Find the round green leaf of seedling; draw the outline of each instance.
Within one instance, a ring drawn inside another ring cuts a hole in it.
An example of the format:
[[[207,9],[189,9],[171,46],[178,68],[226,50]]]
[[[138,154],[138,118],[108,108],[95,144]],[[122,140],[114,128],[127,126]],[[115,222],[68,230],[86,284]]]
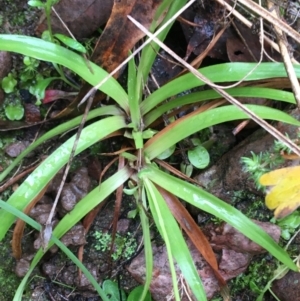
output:
[[[32,70],[32,71],[36,69],[39,65],[39,61],[33,58],[26,56],[25,56],[23,60],[24,65],[31,68],[28,69],[31,70]]]
[[[289,240],[291,237],[291,235],[288,229],[283,229],[281,232],[281,237],[285,240]]]
[[[77,51],[82,53],[86,53],[86,50],[84,46],[80,43],[72,38],[69,37],[62,34],[55,34],[54,37],[58,39],[61,42],[67,46]]]
[[[40,1],[36,0],[30,0],[29,2],[28,0],[28,5],[33,7],[37,7],[42,8],[44,7],[44,3]]]
[[[34,86],[30,86],[29,90],[31,94],[33,94],[37,99],[37,105],[41,104],[41,98],[42,100],[45,96],[45,91],[46,89],[53,80],[60,79],[57,77],[50,77],[52,78],[48,78],[40,80]]]
[[[20,104],[8,104],[5,108],[5,113],[8,119],[11,120],[20,120],[24,115],[24,107]]]
[[[209,153],[208,152],[203,146],[200,145],[188,151],[188,157],[192,165],[196,167],[197,168],[202,169],[208,166],[208,165],[210,161]]]
[[[140,298],[142,294],[144,287],[145,286],[140,285],[133,289],[129,295],[127,301],[133,301],[140,300]],[[142,300],[147,301],[152,301],[151,295],[150,295],[149,291],[148,291],[144,299]]]
[[[176,146],[174,145],[172,146],[171,147],[167,149],[159,155],[157,157],[158,159],[163,160],[169,157],[174,153],[175,149]]]
[[[297,229],[300,225],[300,213],[297,211],[294,212],[286,217],[278,221],[277,224],[282,228],[290,229],[292,230]]]
[[[138,209],[132,209],[134,210],[130,210],[127,214],[127,218],[132,219],[133,219],[137,216],[138,212]]]
[[[42,34],[41,36],[42,40],[46,41],[51,42],[51,36],[49,30],[45,30]]]
[[[120,291],[117,283],[111,280],[105,280],[103,283],[103,289],[105,293],[111,301],[117,301],[126,300],[126,296],[124,291],[122,289],[121,292],[121,297],[120,295]]]
[[[16,80],[10,72],[8,75],[9,76],[4,77],[2,81],[2,89],[6,92],[4,93],[9,93],[13,92],[16,85],[17,85],[17,81]]]
[[[194,146],[202,145],[201,144],[201,140],[198,138],[191,138],[191,140]]]
[[[180,165],[180,169],[182,173],[184,173],[186,176],[190,177],[192,175],[193,169],[193,165],[191,164],[185,164],[183,161]]]

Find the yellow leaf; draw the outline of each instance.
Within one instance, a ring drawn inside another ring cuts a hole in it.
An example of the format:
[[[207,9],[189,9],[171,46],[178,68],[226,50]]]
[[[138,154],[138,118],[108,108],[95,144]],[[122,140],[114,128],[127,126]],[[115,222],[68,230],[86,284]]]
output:
[[[270,186],[270,190],[267,194],[265,199],[267,207],[272,210],[275,209],[274,216],[279,219],[284,217],[288,215],[297,209],[300,205],[300,166],[293,167],[289,167],[276,170],[272,171],[261,176],[259,180],[260,184],[264,186]]]

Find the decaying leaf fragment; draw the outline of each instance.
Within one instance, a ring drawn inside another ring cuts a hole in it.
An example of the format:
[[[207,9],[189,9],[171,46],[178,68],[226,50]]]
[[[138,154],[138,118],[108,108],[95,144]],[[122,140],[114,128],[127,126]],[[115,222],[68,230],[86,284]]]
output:
[[[267,207],[272,210],[275,209],[274,216],[278,219],[283,218],[291,213],[297,209],[300,205],[300,166],[295,166],[275,170],[265,174],[259,180],[261,185],[266,186],[270,186],[271,188],[267,194],[265,199]]]

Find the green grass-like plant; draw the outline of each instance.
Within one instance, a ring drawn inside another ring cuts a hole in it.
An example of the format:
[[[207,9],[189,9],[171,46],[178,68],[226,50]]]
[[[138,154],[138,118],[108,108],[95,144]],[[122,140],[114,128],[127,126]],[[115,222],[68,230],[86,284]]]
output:
[[[194,112],[178,119],[161,130],[154,132],[151,126],[156,122],[161,122],[161,117],[175,108],[188,104],[192,104],[220,98],[216,92],[211,90],[193,93],[176,98],[165,104],[165,100],[182,92],[205,84],[191,74],[186,74],[166,84],[144,99],[142,94],[143,88],[156,55],[157,45],[153,43],[143,48],[138,66],[131,59],[128,70],[128,92],[113,78],[109,78],[99,89],[115,100],[115,105],[105,106],[91,111],[87,118],[92,122],[83,129],[76,150],[76,155],[115,132],[123,132],[126,139],[133,140],[134,150],[119,155],[127,160],[127,164],[94,189],[77,204],[74,209],[61,220],[54,230],[48,249],[55,243],[77,264],[76,260],[58,240],[90,211],[130,179],[142,226],[144,240],[146,263],[146,277],[145,284],[140,296],[140,300],[144,299],[151,283],[153,259],[150,238],[148,213],[151,213],[157,228],[166,244],[172,277],[175,299],[180,300],[174,264],[174,259],[197,300],[206,300],[204,288],[179,226],[162,193],[161,189],[227,222],[255,242],[267,250],[276,258],[292,270],[298,269],[286,252],[266,233],[238,210],[199,187],[166,172],[158,167],[156,158],[181,141],[200,130],[228,121],[249,119],[247,115],[232,105],[218,106]],[[6,203],[0,202],[0,218],[1,222],[0,241],[4,237],[17,217],[21,218],[38,230],[40,226],[26,218],[21,211],[35,198],[56,174],[68,162],[75,139],[74,135],[60,146],[37,167],[11,196]],[[92,74],[81,56],[59,45],[36,38],[13,35],[0,35],[0,50],[16,52],[31,57],[67,67],[91,85],[96,85],[108,75],[106,71],[91,62]],[[220,83],[240,80],[253,69],[253,63],[227,63],[200,69],[201,73],[208,77],[211,81]],[[269,99],[295,103],[292,93],[269,88],[251,87],[237,87],[227,90],[232,96],[245,97],[263,97]],[[4,180],[28,153],[45,141],[79,125],[82,117],[77,117],[60,125],[46,133],[25,150],[0,176],[0,181]],[[262,63],[244,80],[248,81],[287,76],[282,63]],[[266,106],[246,105],[261,118],[275,120],[299,126],[300,122],[283,112]],[[30,274],[41,259],[44,253],[40,249],[33,260],[29,271],[22,281],[13,301],[21,300],[22,293]],[[186,1],[180,0],[172,2],[164,21],[165,23]],[[89,278],[103,299],[106,297],[97,283]],[[162,41],[168,32],[168,27],[159,36]],[[295,66],[296,75],[300,78],[300,67]]]

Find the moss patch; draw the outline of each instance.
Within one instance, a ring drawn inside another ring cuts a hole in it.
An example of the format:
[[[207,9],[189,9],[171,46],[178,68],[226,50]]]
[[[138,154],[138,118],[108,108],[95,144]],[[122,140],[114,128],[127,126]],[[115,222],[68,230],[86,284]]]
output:
[[[0,301],[14,300],[13,299],[14,295],[17,288],[20,282],[20,280],[15,274],[13,270],[15,265],[14,259],[12,258],[11,251],[10,243],[11,237],[7,237],[1,242],[0,243],[0,255],[1,253],[0,262]]]

